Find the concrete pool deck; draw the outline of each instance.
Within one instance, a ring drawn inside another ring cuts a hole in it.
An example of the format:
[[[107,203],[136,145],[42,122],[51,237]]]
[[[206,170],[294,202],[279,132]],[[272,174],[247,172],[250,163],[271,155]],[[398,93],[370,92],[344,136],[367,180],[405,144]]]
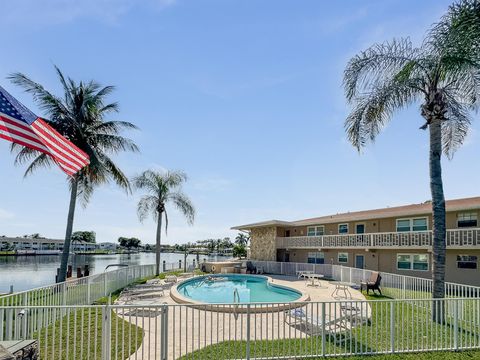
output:
[[[301,339],[308,339],[313,333],[296,325],[289,324],[289,317],[285,311],[271,311],[251,314],[208,311],[208,304],[201,308],[176,303],[166,291],[164,296],[159,300],[158,304],[166,303],[170,305],[167,317],[163,320],[159,309],[155,309],[154,317],[134,316],[124,316],[118,309],[117,314],[126,320],[144,329],[144,339],[137,351],[131,355],[129,359],[151,359],[158,358],[161,353],[161,321],[168,322],[167,353],[169,359],[176,359],[189,353],[220,342],[232,340],[246,340],[248,326],[250,328],[249,335],[250,340]],[[309,295],[311,300],[304,303],[303,309],[309,318],[321,318],[322,305],[318,302],[325,302],[325,319],[342,319],[340,302],[331,296],[336,286],[326,281],[321,280],[322,288],[308,286],[305,280],[294,277],[271,275],[274,284],[291,287]],[[363,303],[360,313],[363,320],[371,317],[371,308]],[[366,300],[358,290],[350,289],[352,300]],[[347,328],[337,329],[338,324],[326,322],[328,326],[333,325],[331,332],[340,333]]]

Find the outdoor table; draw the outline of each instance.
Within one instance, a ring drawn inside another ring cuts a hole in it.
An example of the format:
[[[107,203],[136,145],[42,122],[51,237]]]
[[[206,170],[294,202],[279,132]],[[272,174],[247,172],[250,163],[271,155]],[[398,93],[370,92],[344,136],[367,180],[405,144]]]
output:
[[[352,296],[350,291],[349,288],[356,285],[355,283],[345,282],[331,282],[329,283],[335,286],[335,288],[331,295],[333,298],[346,299],[352,299]],[[344,297],[340,295],[340,292],[343,292]]]
[[[308,273],[310,274],[305,274],[304,277],[306,277],[310,283],[307,284],[308,287],[308,285],[312,286],[316,286],[321,287],[321,283],[320,280],[324,278],[324,275],[320,274]]]

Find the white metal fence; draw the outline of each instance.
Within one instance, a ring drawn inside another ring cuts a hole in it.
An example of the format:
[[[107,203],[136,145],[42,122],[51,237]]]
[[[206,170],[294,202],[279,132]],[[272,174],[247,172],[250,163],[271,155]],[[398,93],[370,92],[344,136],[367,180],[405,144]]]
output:
[[[336,281],[348,282],[357,284],[370,278],[372,270],[360,269],[338,265],[285,262],[259,261],[251,261],[257,268],[261,267],[265,273],[282,275],[297,276],[299,271],[311,271]],[[382,278],[381,283],[382,292],[386,295],[398,299],[427,299],[431,297],[432,283],[431,279],[420,278],[395,274],[380,272]],[[446,297],[480,297],[480,287],[447,282],[446,285]]]
[[[0,297],[0,306],[32,305],[37,306],[70,305],[87,305],[91,304],[96,300],[124,287],[129,284],[140,279],[153,276],[155,273],[155,265],[149,264],[147,265],[137,265],[125,267],[81,278],[69,280],[65,282],[50,285],[34,289],[18,292]],[[162,263],[162,271],[174,270],[185,267],[181,261],[176,263]]]
[[[480,299],[457,299],[436,300],[399,300],[312,302],[297,304],[289,303],[287,310],[275,311],[276,304],[222,304],[219,311],[210,305],[197,305],[193,307],[185,305],[127,306],[110,305],[100,306],[82,306],[0,307],[0,316],[5,320],[0,332],[0,340],[36,339],[40,359],[106,359],[258,359],[301,358],[338,355],[395,353],[421,351],[475,349],[480,347]],[[432,321],[433,308],[444,321]],[[272,309],[258,312],[255,308],[260,307]]]

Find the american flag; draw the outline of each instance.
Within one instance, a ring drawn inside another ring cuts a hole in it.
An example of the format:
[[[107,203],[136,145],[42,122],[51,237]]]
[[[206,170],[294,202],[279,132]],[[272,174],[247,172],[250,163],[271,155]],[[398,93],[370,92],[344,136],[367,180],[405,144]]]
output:
[[[51,156],[64,172],[72,176],[85,166],[89,164],[89,156],[51,127],[42,119],[38,117],[0,86],[0,138],[40,151]]]

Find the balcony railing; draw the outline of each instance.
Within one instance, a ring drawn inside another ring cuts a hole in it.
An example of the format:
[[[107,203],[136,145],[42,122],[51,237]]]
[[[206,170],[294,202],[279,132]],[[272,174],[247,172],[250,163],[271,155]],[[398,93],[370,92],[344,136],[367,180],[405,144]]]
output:
[[[334,235],[283,237],[277,237],[277,248],[353,248],[357,247],[368,248],[406,247],[419,248],[427,248],[432,246],[432,231],[421,231],[417,232],[400,232]],[[468,229],[457,229],[447,230],[446,243],[448,248],[465,247],[480,247],[480,228],[472,228]]]

